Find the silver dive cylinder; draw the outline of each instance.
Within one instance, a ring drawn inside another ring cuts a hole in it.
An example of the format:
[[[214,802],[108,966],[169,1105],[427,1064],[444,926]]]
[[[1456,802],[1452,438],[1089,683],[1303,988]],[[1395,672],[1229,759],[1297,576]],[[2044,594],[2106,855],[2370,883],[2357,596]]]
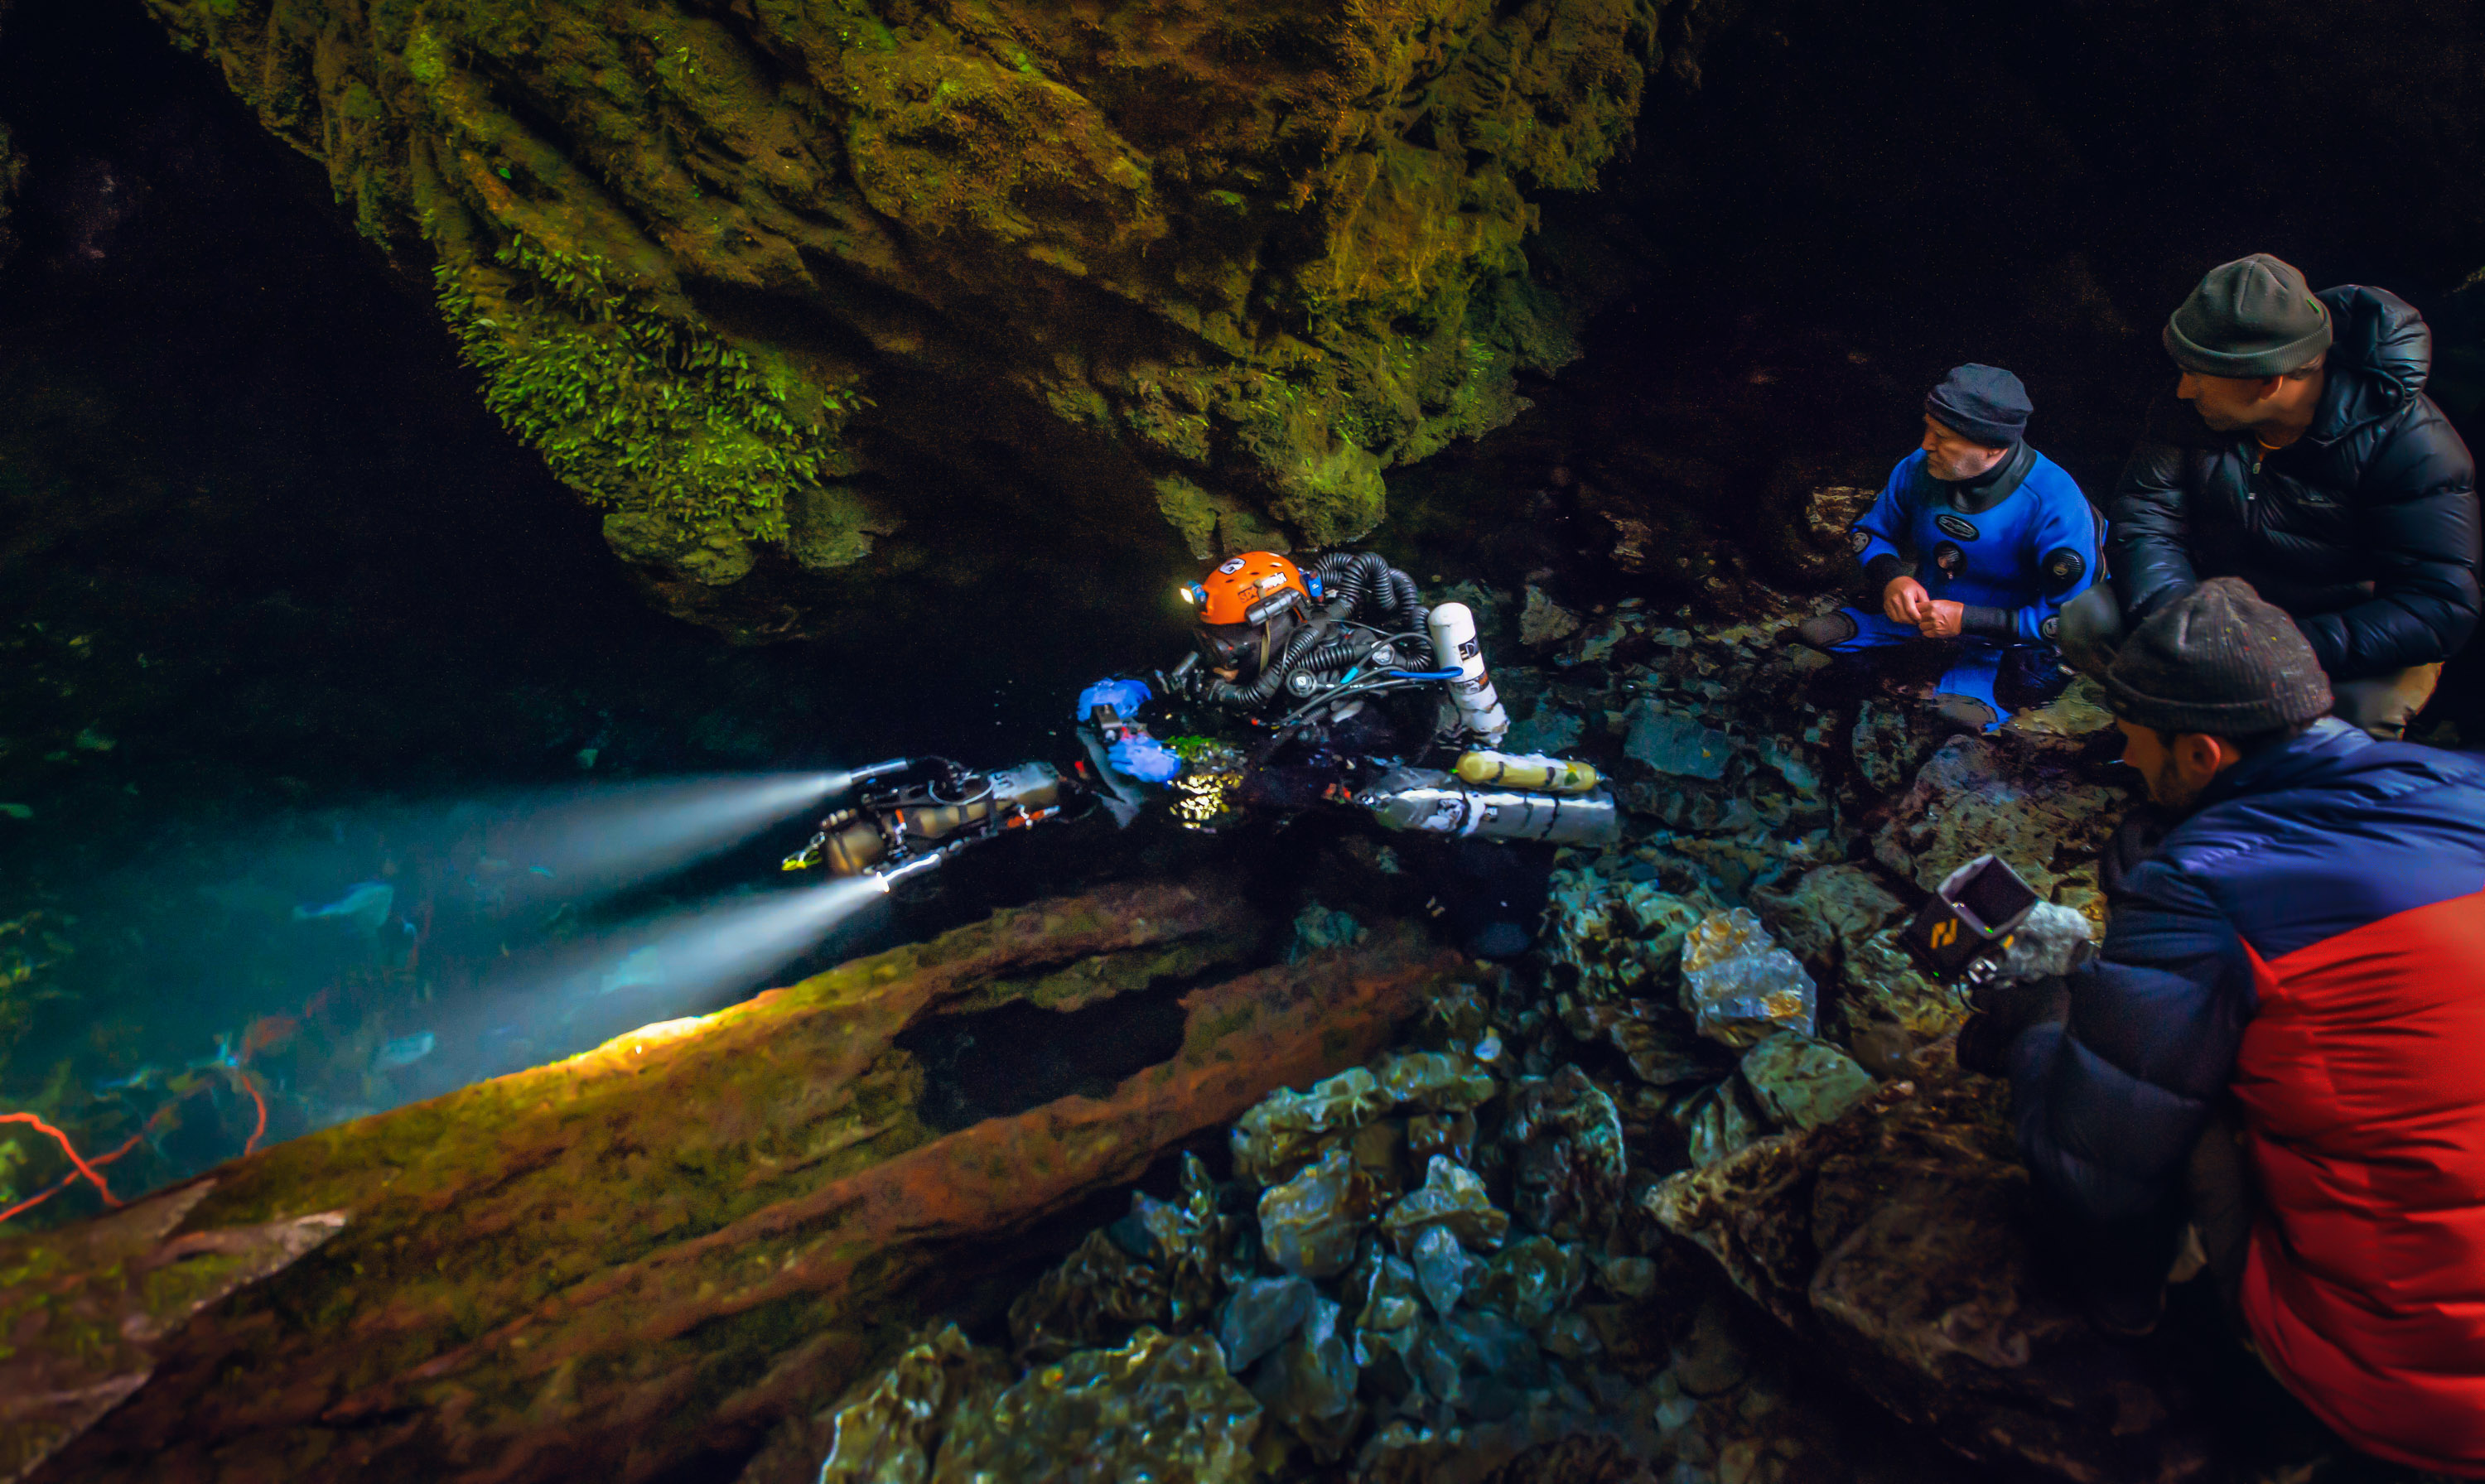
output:
[[[958,847],[954,846],[916,855],[897,864],[880,867],[865,873],[885,894],[892,892],[896,884],[926,875],[940,867]]]
[[[1384,827],[1448,837],[1538,841],[1572,845],[1607,845],[1619,838],[1619,814],[1611,791],[1599,788],[1586,794],[1555,795],[1513,790],[1465,788],[1452,775],[1430,769],[1397,769],[1355,796],[1354,803],[1372,812]]]
[[[1431,608],[1428,626],[1433,642],[1437,669],[1457,669],[1457,675],[1446,682],[1465,729],[1488,743],[1498,743],[1512,724],[1484,663],[1473,614],[1465,605],[1452,601]]]

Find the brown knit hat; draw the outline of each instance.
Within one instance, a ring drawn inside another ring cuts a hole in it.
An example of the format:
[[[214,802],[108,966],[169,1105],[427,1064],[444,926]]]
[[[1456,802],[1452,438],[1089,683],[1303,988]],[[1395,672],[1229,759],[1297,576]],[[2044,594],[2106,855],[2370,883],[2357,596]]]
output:
[[[2233,577],[2205,580],[2140,624],[2122,645],[2102,676],[2110,707],[2117,717],[2168,733],[2193,733],[2234,739],[2308,722],[2327,714],[2335,703],[2332,689],[2314,653],[2287,613],[2260,600],[2251,584]]]

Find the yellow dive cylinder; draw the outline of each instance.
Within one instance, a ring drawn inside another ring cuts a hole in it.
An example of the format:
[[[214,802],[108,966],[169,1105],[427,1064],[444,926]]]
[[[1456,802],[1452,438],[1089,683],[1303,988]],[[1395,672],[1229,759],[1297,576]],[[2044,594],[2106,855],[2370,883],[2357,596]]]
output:
[[[888,841],[880,821],[866,818],[829,833],[819,856],[833,874],[839,876],[859,875],[880,863],[887,856]],[[908,839],[937,841],[964,826],[982,823],[991,817],[997,804],[989,798],[970,803],[905,807],[891,812],[891,823],[901,825]]]
[[[1454,771],[1461,780],[1475,787],[1497,787],[1560,794],[1583,794],[1596,788],[1600,780],[1597,769],[1585,763],[1535,754],[1516,755],[1488,750],[1469,750],[1459,759]]]
[[[820,849],[819,859],[836,876],[858,876],[879,861],[887,854],[887,844],[879,826],[873,820],[862,820],[829,834]]]

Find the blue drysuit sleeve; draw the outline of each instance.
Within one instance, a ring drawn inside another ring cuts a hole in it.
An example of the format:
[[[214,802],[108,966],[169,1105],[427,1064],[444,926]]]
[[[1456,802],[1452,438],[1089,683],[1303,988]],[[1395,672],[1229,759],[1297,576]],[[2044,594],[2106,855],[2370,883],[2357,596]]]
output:
[[[1867,539],[1856,550],[1856,559],[1868,568],[1877,556],[1890,555],[1901,561],[1913,561],[1908,536],[1914,514],[1910,498],[1918,482],[1915,474],[1923,456],[1920,450],[1897,464],[1874,504],[1856,524],[1853,530]]]
[[[2123,1222],[2157,1208],[2181,1185],[2190,1150],[2226,1085],[2256,999],[2249,954],[2227,916],[2199,884],[2162,858],[2136,869],[2116,906],[2097,964],[2073,979],[2069,1020],[2025,1032],[2010,1051],[2014,1115],[2024,1157],[2036,1183],[2062,1207],[2092,1224]]]
[[[2050,466],[2042,472],[2048,476],[2036,490],[2038,509],[2026,533],[2026,555],[2037,574],[2038,600],[2010,611],[2010,630],[2019,642],[2050,641],[2054,635],[2047,627],[2065,604],[2095,582],[2098,573],[2100,545],[2097,515],[2069,474]]]

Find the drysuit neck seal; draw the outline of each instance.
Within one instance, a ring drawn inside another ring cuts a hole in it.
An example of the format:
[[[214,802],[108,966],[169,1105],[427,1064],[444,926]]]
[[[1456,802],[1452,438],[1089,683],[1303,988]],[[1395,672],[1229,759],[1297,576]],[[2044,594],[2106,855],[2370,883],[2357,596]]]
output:
[[[2007,454],[1986,472],[1970,479],[1957,481],[1935,481],[1937,487],[1947,498],[1952,509],[1963,515],[1981,514],[1998,506],[2017,489],[2033,467],[2035,451],[2023,440],[2015,444]]]

